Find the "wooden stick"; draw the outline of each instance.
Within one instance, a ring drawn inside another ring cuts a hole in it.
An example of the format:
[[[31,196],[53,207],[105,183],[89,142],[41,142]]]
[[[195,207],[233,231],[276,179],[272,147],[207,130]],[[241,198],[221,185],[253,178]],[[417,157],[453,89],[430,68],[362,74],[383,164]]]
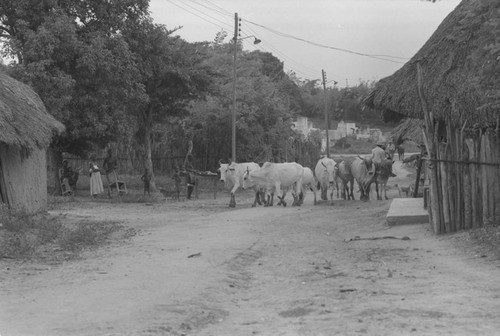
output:
[[[443,162],[439,162],[439,170],[441,185],[442,202],[443,205],[441,209],[442,211],[444,223],[444,232],[448,233],[452,232],[450,224],[450,208],[449,204],[448,191],[449,185],[448,187],[447,163]],[[439,153],[440,157],[446,157],[448,143],[440,144]]]
[[[423,93],[422,70],[419,62],[417,62],[417,88],[420,101],[424,113],[425,127],[423,131],[424,140],[428,154],[431,159],[436,159],[436,155],[434,137],[434,120],[432,114],[428,110],[426,101]],[[440,233],[440,228],[441,224],[440,217],[440,211],[438,189],[438,184],[437,167],[432,161],[429,165],[430,177],[430,216],[431,226],[435,234]]]

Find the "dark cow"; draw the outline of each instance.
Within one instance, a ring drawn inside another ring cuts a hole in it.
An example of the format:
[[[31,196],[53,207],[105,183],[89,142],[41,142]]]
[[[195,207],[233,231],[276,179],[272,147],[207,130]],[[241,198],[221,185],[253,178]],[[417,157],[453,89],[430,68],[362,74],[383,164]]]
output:
[[[360,200],[369,200],[369,193],[371,184],[374,180],[375,176],[375,163],[374,165],[371,155],[364,158],[358,155],[358,157],[354,159],[351,165],[351,171],[352,175],[357,182],[361,193]]]
[[[341,161],[338,165],[337,175],[342,182],[341,193],[341,197],[345,200],[354,200],[353,186],[354,184],[354,176],[352,175],[351,168],[352,163],[354,160],[354,158],[348,158]]]
[[[397,177],[392,171],[392,166],[395,161],[389,160],[383,160],[380,162],[375,162],[375,176],[374,181],[376,189],[377,195],[377,200],[382,200],[382,191],[386,200],[388,199],[387,194],[387,182],[390,177]],[[379,186],[380,184],[381,190],[379,194]]]

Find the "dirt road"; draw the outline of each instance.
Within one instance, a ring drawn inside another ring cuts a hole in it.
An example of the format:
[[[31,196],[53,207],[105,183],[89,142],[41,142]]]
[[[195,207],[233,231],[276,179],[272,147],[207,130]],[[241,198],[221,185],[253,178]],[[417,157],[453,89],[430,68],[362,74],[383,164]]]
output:
[[[159,204],[96,204],[91,208],[67,208],[61,211],[69,218],[112,219],[137,230],[137,235],[126,241],[118,240],[101,249],[86,253],[82,259],[56,266],[0,260],[0,336],[37,335],[387,335],[500,335],[500,270],[498,262],[460,249],[454,237],[434,237],[424,224],[388,228],[384,220],[391,201],[338,201],[313,206],[310,193],[302,207],[250,208],[251,194],[240,194],[237,209],[228,209],[226,195],[216,200],[202,199],[194,201]],[[408,236],[410,240],[388,239],[344,241],[357,236],[367,238],[387,236]]]

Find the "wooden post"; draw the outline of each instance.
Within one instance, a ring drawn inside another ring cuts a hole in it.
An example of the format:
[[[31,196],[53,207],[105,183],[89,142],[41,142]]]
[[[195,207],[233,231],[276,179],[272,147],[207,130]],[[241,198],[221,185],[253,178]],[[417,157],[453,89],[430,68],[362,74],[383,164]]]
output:
[[[447,196],[449,207],[448,205],[448,209],[450,220],[450,232],[456,232],[458,229],[458,225],[456,217],[455,208],[457,200],[455,193],[457,181],[457,177],[455,171],[456,163],[447,163],[445,166],[447,177],[446,183],[448,186],[446,189]],[[447,136],[447,150],[445,154],[446,159],[451,161],[455,159],[456,157],[454,150],[455,146],[454,127],[453,129],[452,124],[451,118],[447,118],[446,124]]]
[[[472,168],[470,164],[466,164],[463,169],[464,185],[464,229],[469,229],[473,226],[472,221],[473,215],[472,202],[472,195],[473,191],[471,178],[471,174]],[[466,161],[470,160],[469,149],[468,145],[466,143],[467,140],[463,138],[463,129],[461,136],[462,137],[461,144],[462,158]]]
[[[431,161],[429,162],[430,180],[430,204],[429,208],[431,209],[430,214],[431,226],[435,234],[440,233],[441,222],[440,217],[440,207],[438,185],[437,162],[434,160],[437,158],[435,141],[434,136],[434,118],[432,112],[429,111],[427,105],[423,92],[422,71],[420,64],[417,61],[417,86],[420,102],[424,113],[425,125],[423,132],[424,139],[428,154]]]
[[[478,213],[477,206],[478,191],[477,180],[477,168],[476,164],[470,164],[469,167],[470,171],[471,199],[471,224],[472,224],[471,228],[475,228],[477,223],[477,211]],[[466,139],[466,143],[469,153],[469,161],[476,161],[475,150],[475,144],[474,139]]]
[[[423,161],[424,150],[422,147],[420,158],[418,159],[416,175],[415,188],[413,196],[415,198],[419,197],[418,196],[418,192],[420,180],[421,178],[420,179],[422,169]]]
[[[436,164],[439,166],[440,181],[442,198],[442,208],[441,208],[443,216],[444,223],[444,229],[446,233],[451,233],[450,218],[448,192],[448,187],[449,187],[448,183],[447,162],[440,162]],[[447,158],[447,144],[439,144],[439,159],[446,160]]]
[[[495,208],[495,221],[500,221],[500,114],[498,117],[497,128],[495,134],[492,134],[493,143],[493,147],[496,151],[493,162],[497,164],[495,168],[495,174],[492,182],[496,189],[494,193],[495,195],[495,202],[494,200]]]

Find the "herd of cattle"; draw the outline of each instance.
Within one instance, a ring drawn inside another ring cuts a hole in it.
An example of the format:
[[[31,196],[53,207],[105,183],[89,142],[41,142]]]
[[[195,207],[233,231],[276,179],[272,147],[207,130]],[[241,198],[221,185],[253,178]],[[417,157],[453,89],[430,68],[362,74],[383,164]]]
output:
[[[375,184],[378,200],[382,199],[382,191],[387,200],[386,185],[389,178],[397,176],[392,172],[393,160],[385,159],[377,162],[372,156],[362,157],[358,155],[357,157],[348,157],[339,162],[327,157],[323,157],[317,162],[314,173],[311,169],[294,162],[280,163],[267,162],[260,166],[254,162],[240,163],[231,162],[225,163],[219,162],[220,180],[225,183],[226,188],[231,188],[229,207],[236,207],[235,194],[238,189],[254,189],[255,197],[252,207],[258,205],[273,206],[274,194],[279,200],[278,205],[286,206],[285,196],[289,190],[293,197],[293,205],[302,205],[305,194],[308,188],[314,193],[314,204],[317,204],[316,192],[320,191],[322,200],[328,200],[328,190],[330,190],[330,199],[333,203],[333,192],[337,191],[337,198],[354,200],[354,186],[356,181],[359,188],[360,200],[369,200],[369,193],[372,184]]]

